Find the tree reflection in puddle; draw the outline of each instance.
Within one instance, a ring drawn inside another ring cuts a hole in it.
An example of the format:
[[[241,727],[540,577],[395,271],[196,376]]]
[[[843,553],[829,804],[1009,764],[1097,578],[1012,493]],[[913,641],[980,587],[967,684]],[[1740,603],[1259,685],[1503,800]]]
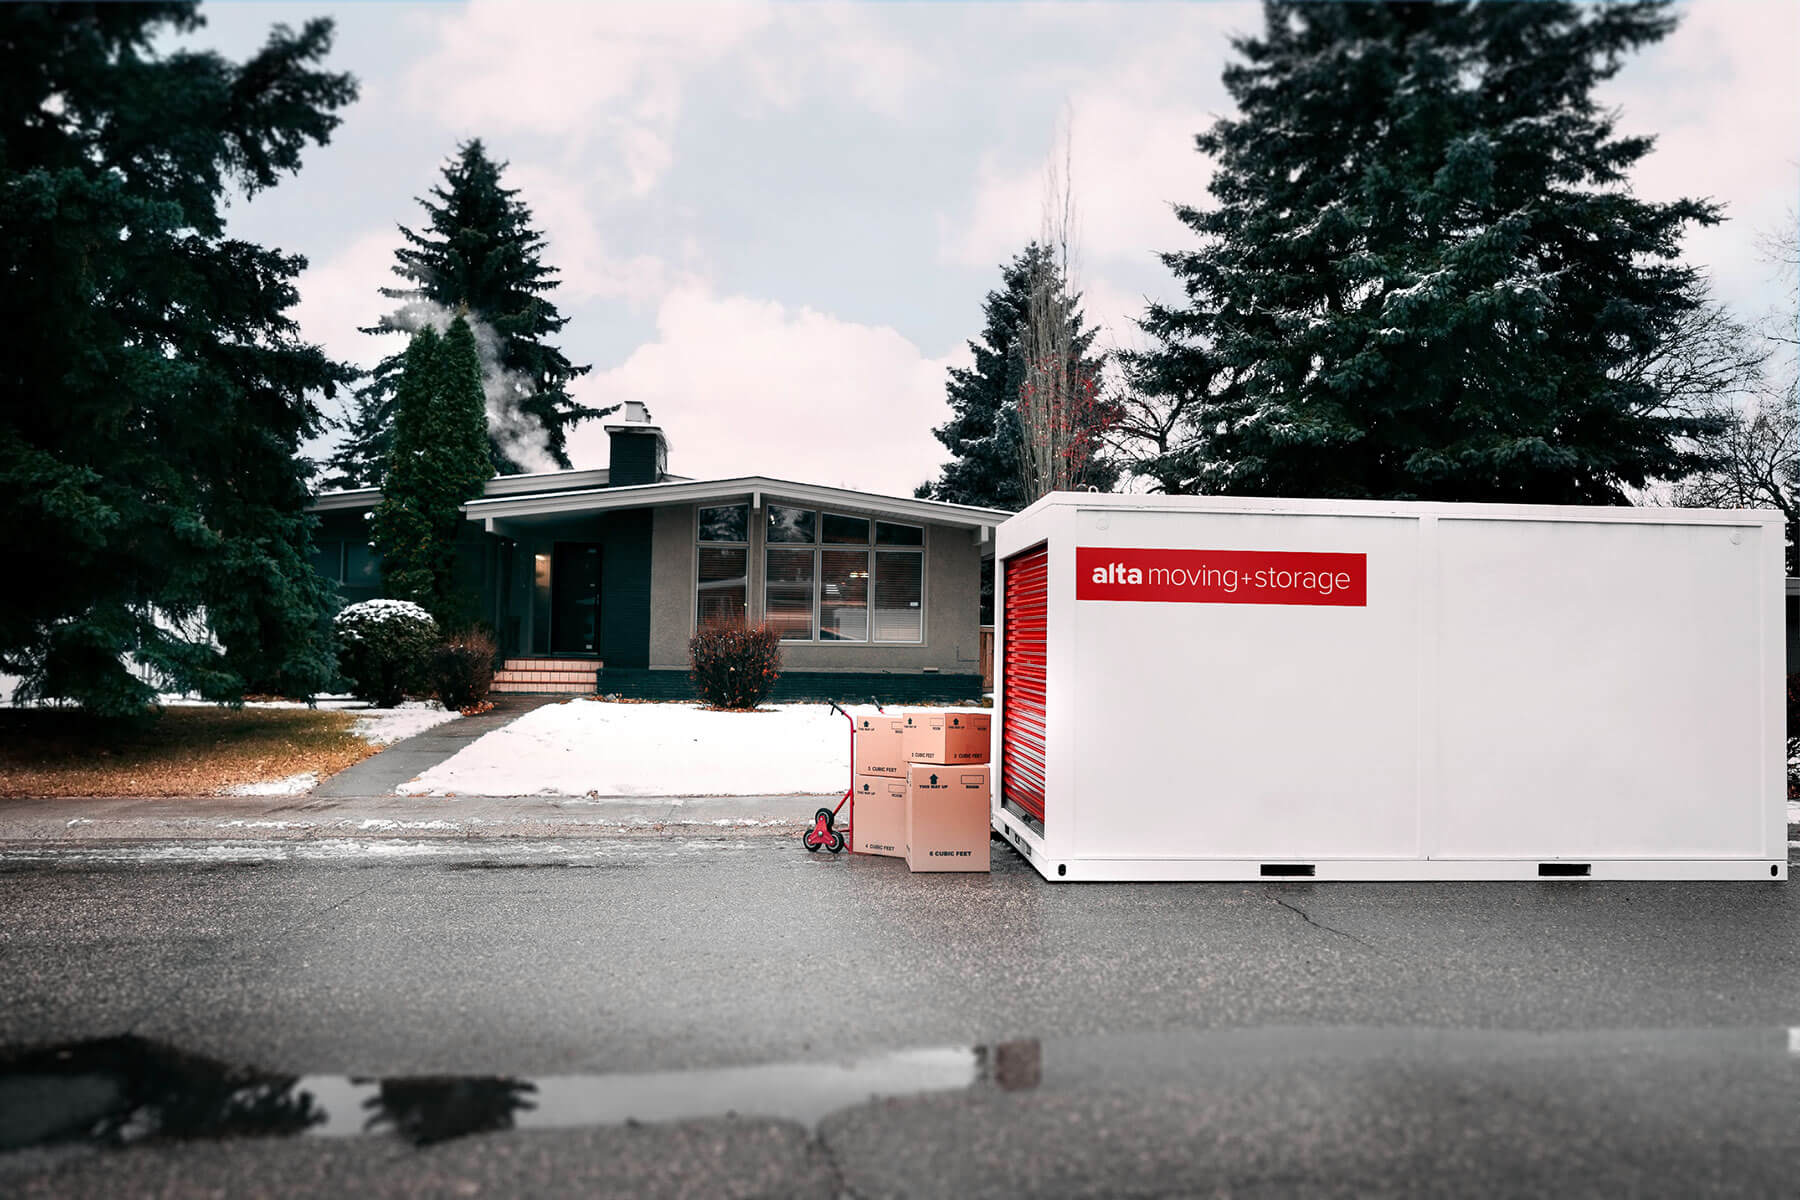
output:
[[[535,1086],[529,1082],[499,1077],[420,1077],[354,1081],[360,1084],[376,1083],[377,1092],[362,1103],[370,1113],[364,1128],[370,1132],[387,1127],[415,1145],[427,1145],[471,1134],[513,1129],[517,1113],[533,1110]]]
[[[0,1150],[74,1140],[115,1148],[157,1138],[175,1139],[293,1135],[326,1121],[326,1115],[308,1092],[295,1090],[296,1077],[232,1066],[130,1035],[0,1054]]]

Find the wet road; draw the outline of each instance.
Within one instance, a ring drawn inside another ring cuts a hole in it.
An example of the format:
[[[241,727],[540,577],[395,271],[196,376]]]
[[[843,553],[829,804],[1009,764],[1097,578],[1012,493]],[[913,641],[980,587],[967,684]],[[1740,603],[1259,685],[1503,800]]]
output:
[[[309,1080],[324,1107],[366,1104],[381,1080],[489,1076],[534,1083],[533,1128],[472,1134],[418,1149],[387,1136],[298,1136],[0,1155],[0,1190],[72,1195],[193,1190],[490,1194],[553,1192],[821,1195],[1443,1193],[1785,1194],[1800,1180],[1800,906],[1800,889],[1785,884],[1497,884],[1046,885],[997,844],[994,875],[913,877],[895,860],[808,857],[783,838],[370,843],[353,858],[293,860],[278,846],[145,848],[130,862],[10,859],[0,864],[0,1044],[67,1042],[126,1033],[225,1063]]]

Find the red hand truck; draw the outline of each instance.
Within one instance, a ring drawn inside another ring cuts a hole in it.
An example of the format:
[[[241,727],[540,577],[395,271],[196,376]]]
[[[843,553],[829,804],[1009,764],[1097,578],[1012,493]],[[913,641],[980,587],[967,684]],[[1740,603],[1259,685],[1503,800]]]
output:
[[[854,814],[855,760],[854,742],[855,726],[854,718],[835,701],[829,701],[830,709],[845,717],[850,727],[850,784],[835,808],[821,808],[816,811],[814,823],[803,835],[802,839],[806,849],[814,854],[823,848],[833,854],[841,852],[848,845],[852,854],[856,853],[853,843]],[[841,827],[834,827],[835,820],[847,803],[850,809],[848,822]],[[884,712],[882,706],[871,697],[869,703],[879,712]]]

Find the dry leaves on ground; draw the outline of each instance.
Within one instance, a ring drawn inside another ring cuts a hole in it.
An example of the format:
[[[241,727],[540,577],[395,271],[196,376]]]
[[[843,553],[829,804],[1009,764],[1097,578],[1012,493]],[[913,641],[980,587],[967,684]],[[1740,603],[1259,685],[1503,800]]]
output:
[[[324,778],[374,753],[376,749],[351,732],[354,714],[300,709],[243,709],[174,706],[142,722],[122,725],[96,722],[75,711],[55,709],[16,709],[0,713],[0,796],[157,796],[210,794],[241,784],[269,782],[312,771]]]

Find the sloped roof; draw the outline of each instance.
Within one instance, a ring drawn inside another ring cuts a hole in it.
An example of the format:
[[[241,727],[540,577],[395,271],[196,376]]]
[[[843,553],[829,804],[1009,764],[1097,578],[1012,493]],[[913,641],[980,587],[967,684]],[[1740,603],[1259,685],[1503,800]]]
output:
[[[500,476],[486,482],[482,498],[464,505],[465,515],[474,520],[544,514],[572,513],[758,497],[896,516],[934,524],[991,529],[1013,514],[1004,510],[887,495],[757,476],[698,481],[669,475],[657,483],[614,487],[607,486],[608,471],[601,469]],[[320,493],[310,507],[315,512],[371,508],[381,500],[379,488],[364,488]]]

